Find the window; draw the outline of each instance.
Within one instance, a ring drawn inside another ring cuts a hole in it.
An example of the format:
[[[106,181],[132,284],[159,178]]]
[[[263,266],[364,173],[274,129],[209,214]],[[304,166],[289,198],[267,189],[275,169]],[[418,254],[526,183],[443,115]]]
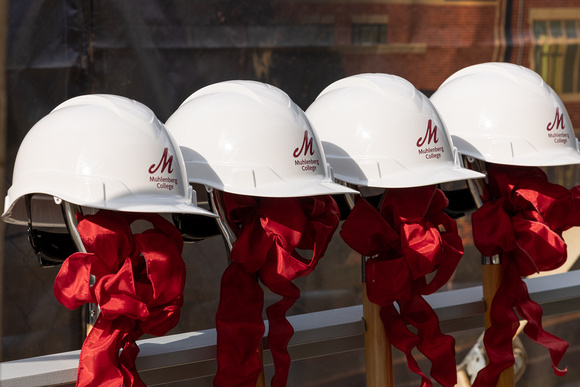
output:
[[[352,27],[352,39],[351,37],[352,44],[359,45],[386,44],[387,24],[353,24]]]
[[[362,46],[383,45],[387,43],[387,27],[389,20],[389,16],[385,13],[376,13],[372,14],[356,14],[351,17],[351,44]]]
[[[532,27],[535,44],[533,50],[533,58],[534,68],[553,89],[564,98],[574,95],[580,96],[580,18],[574,19],[561,18],[548,20],[533,20]]]

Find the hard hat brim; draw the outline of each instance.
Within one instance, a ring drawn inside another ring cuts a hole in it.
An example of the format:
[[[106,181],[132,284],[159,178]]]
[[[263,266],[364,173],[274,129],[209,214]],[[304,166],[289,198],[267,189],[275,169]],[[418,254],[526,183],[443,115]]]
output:
[[[34,216],[33,221],[35,225],[47,227],[59,227],[64,225],[60,209],[55,203],[54,197],[81,206],[116,211],[150,213],[179,213],[201,215],[214,218],[218,216],[192,203],[185,203],[181,197],[177,197],[173,200],[167,197],[162,200],[150,195],[124,197],[105,201],[91,201],[79,202],[74,196],[66,192],[47,192],[41,193],[45,200],[32,200],[38,208],[33,211]],[[40,193],[32,190],[16,191],[11,188],[5,198],[5,209],[1,217],[4,222],[12,224],[23,225],[28,224],[28,217],[23,198],[27,195]]]
[[[407,188],[432,185],[456,181],[467,180],[471,179],[484,178],[484,174],[461,167],[455,167],[451,168],[442,168],[436,169],[430,168],[422,170],[414,170],[389,175],[379,179],[353,179],[352,176],[341,176],[339,173],[335,174],[335,178],[357,186],[383,188]]]
[[[511,141],[503,141],[484,138],[463,136],[452,136],[453,141],[458,149],[460,154],[488,162],[497,164],[521,166],[535,166],[540,167],[573,165],[580,164],[580,153],[572,147],[563,147],[560,149],[538,149],[534,147],[525,140],[514,139]]]
[[[204,162],[185,161],[189,182],[204,185],[220,191],[249,196],[262,197],[300,197],[341,194],[357,194],[359,192],[340,184],[335,183],[329,175],[314,174],[308,178],[302,178],[284,179],[269,168],[257,165],[224,165],[218,164],[210,165]]]

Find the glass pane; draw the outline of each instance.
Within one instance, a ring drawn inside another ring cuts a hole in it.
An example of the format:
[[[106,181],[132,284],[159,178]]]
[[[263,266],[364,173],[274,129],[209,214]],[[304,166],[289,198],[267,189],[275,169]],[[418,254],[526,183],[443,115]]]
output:
[[[549,48],[549,54],[547,57],[548,65],[547,63],[548,71],[548,76],[547,83],[553,88],[555,88],[555,82],[556,70],[555,66],[557,50],[557,46],[548,46]],[[558,90],[555,91],[558,92]]]
[[[578,47],[577,46],[576,53],[576,64],[574,69],[575,73],[575,92],[578,93],[580,92],[580,69],[578,63],[580,63],[580,48]]]
[[[550,67],[551,74],[550,79],[550,86],[558,93],[562,92],[564,61],[564,56],[566,48],[566,45],[559,44],[551,46]]]
[[[570,38],[574,38],[578,36],[577,33],[576,21],[572,20],[566,20],[565,23],[565,27],[566,37]]]
[[[566,48],[563,79],[562,91],[565,93],[570,93],[574,92],[574,81],[575,75],[578,71],[575,65],[576,61],[576,57],[578,52],[578,44],[570,45]]]
[[[351,35],[353,44],[373,44],[386,43],[386,24],[354,24],[352,27],[352,33]]]
[[[550,46],[547,44],[536,46],[535,51],[535,63],[536,63],[535,67],[536,72],[541,75],[544,80],[549,83],[548,71],[549,67],[548,65],[549,59]]]
[[[549,22],[550,34],[553,38],[557,38],[562,36],[562,21],[558,20],[553,20]]]
[[[544,37],[547,37],[547,25],[546,21],[534,21],[533,26],[534,34],[535,38],[539,40],[540,39]]]
[[[379,43],[386,43],[387,29],[387,24],[381,24],[383,25],[379,25]]]

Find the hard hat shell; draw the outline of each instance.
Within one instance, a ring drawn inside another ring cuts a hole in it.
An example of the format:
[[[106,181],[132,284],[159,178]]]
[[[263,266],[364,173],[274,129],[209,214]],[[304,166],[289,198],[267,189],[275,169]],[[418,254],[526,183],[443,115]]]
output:
[[[325,88],[306,111],[307,116],[319,135],[329,163],[333,166],[335,177],[340,180],[363,187],[397,188],[421,186],[466,179],[483,177],[483,175],[461,167],[457,151],[438,115],[427,97],[406,80],[395,75],[376,73],[350,76],[337,81]]]
[[[8,223],[26,224],[28,220],[23,196],[33,194],[40,194],[32,204],[39,216],[35,216],[34,222],[39,225],[58,226],[63,224],[59,208],[54,205],[54,198],[83,206],[122,211],[168,213],[178,212],[214,216],[212,213],[197,206],[196,195],[187,181],[183,160],[177,145],[151,110],[141,103],[119,96],[103,94],[77,96],[62,103],[30,129],[20,145],[15,162],[12,184],[5,199],[5,210],[1,218]]]
[[[430,98],[438,111],[452,137],[454,143],[462,154],[493,163],[526,166],[550,166],[574,164],[580,163],[580,155],[577,141],[570,118],[562,101],[552,88],[544,82],[540,75],[529,69],[515,64],[490,62],[469,66],[451,75]]]
[[[193,183],[200,183],[217,190],[244,195],[266,197],[296,197],[356,192],[333,181],[332,174],[317,136],[303,112],[286,93],[274,86],[260,82],[245,80],[232,80],[212,84],[197,91],[184,101],[166,122],[166,126],[180,146],[184,157],[189,181]]]

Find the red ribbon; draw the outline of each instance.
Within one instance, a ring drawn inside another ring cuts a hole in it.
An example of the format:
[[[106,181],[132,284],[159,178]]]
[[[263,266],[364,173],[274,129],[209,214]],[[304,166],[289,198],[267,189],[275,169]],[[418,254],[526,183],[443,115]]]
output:
[[[492,301],[490,312],[491,327],[484,334],[484,342],[490,363],[478,373],[473,387],[496,385],[500,373],[514,364],[512,341],[519,325],[519,320],[513,308],[528,322],[524,331],[531,339],[549,349],[555,374],[561,376],[568,371],[556,368],[568,347],[568,343],[544,331],[541,320],[542,308],[530,298],[527,288],[521,277],[537,272],[556,269],[566,261],[567,255],[566,245],[562,237],[562,232],[571,227],[580,224],[580,187],[569,190],[559,185],[549,183],[546,175],[541,169],[533,167],[518,167],[489,164],[488,171],[489,186],[492,199],[472,214],[472,225],[474,244],[483,255],[488,256],[499,254],[502,260],[502,282]]]
[[[86,303],[97,303],[100,308],[100,315],[84,342],[80,355],[76,386],[145,386],[135,369],[135,360],[139,351],[136,340],[145,333],[158,336],[163,335],[177,324],[183,302],[183,292],[185,281],[185,265],[181,257],[183,241],[179,232],[172,224],[156,214],[119,213],[101,210],[94,215],[79,216],[78,230],[88,253],[74,253],[65,260],[55,280],[54,291],[57,300],[69,309],[74,309]],[[150,222],[155,227],[134,236],[129,225],[138,219]],[[97,279],[93,286],[89,286],[91,274]]]
[[[234,226],[238,234],[230,255],[231,263],[222,275],[220,300],[216,317],[218,370],[214,380],[214,386],[255,386],[262,367],[258,351],[264,332],[264,325],[262,317],[263,295],[258,279],[272,291],[283,298],[266,309],[269,322],[268,342],[275,368],[275,374],[271,382],[271,386],[286,386],[290,363],[287,345],[293,333],[293,328],[284,315],[300,296],[300,290],[291,282],[296,278],[307,275],[313,270],[324,253],[341,217],[337,205],[330,196],[322,196],[303,198],[259,198],[223,193],[222,197],[228,222]],[[297,249],[313,250],[312,259],[308,260],[301,257]]]
[[[449,280],[463,254],[463,245],[457,230],[456,222],[443,212],[449,203],[442,191],[433,186],[413,188],[386,189],[379,212],[363,198],[359,199],[343,225],[340,234],[344,241],[354,250],[366,257],[372,257],[366,261],[365,270],[368,296],[370,301],[381,306],[381,316],[387,336],[392,344],[406,354],[408,368],[422,377],[422,386],[432,386],[432,382],[420,369],[411,352],[415,346],[432,362],[431,376],[444,386],[454,386],[456,382],[456,369],[454,339],[440,332],[438,317],[422,296],[433,293]],[[436,271],[434,276],[429,283],[425,276]],[[415,327],[418,334],[409,331],[408,325]],[[399,311],[394,307],[396,301]]]

